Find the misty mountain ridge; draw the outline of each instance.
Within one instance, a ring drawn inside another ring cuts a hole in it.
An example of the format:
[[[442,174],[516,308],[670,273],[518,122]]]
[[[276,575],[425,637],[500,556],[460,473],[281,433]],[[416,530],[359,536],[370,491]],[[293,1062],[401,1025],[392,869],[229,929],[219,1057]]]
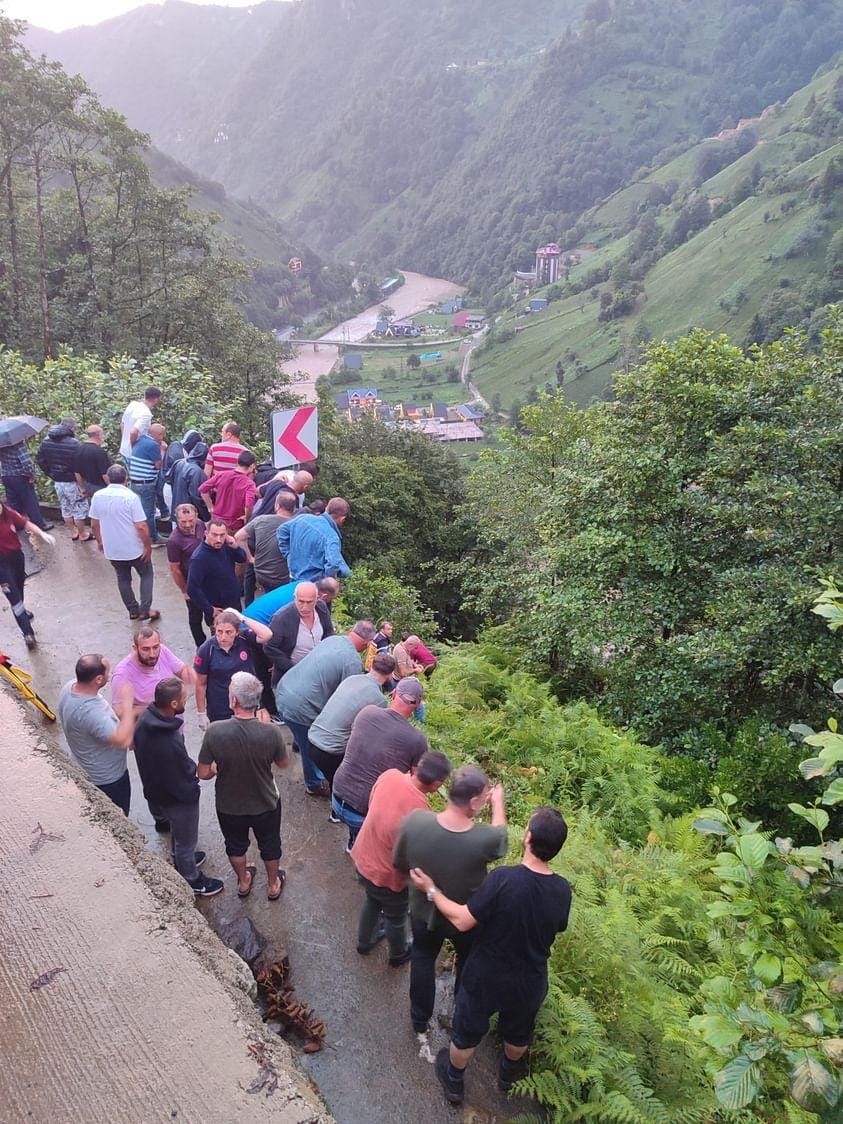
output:
[[[324,255],[400,264],[466,281],[487,301],[515,267],[528,268],[536,244],[567,237],[591,208],[700,141],[793,95],[843,43],[843,0],[783,4],[762,0],[533,0],[517,5],[501,0],[393,0],[300,0],[296,4],[269,2],[247,9],[197,7],[171,0],[161,8],[144,7],[100,26],[49,36],[30,30],[27,42],[77,72],[166,152],[224,186],[232,195],[253,200]]]

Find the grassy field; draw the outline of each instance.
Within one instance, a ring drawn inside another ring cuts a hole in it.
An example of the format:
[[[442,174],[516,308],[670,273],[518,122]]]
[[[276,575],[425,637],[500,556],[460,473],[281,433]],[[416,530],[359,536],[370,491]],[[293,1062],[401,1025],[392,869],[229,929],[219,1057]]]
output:
[[[454,405],[467,401],[466,390],[459,381],[450,381],[449,373],[454,367],[459,371],[462,359],[456,346],[440,348],[432,341],[424,345],[400,350],[365,350],[358,352],[349,347],[347,354],[363,354],[363,367],[361,371],[337,371],[331,378],[332,388],[337,392],[353,387],[376,387],[384,401],[391,403],[405,401],[419,404],[434,401]],[[436,361],[423,361],[420,368],[414,369],[407,366],[407,358],[412,354],[420,355],[441,350],[443,358]]]
[[[831,160],[843,154],[843,144],[826,142],[807,131],[804,115],[813,98],[828,97],[842,71],[840,66],[821,76],[756,126],[761,143],[697,188],[692,179],[704,141],[604,202],[590,215],[584,240],[602,240],[599,250],[570,272],[572,282],[599,267],[610,266],[627,255],[632,236],[627,231],[631,208],[646,197],[650,183],[680,182],[679,200],[696,190],[707,198],[727,198],[757,164],[761,172],[761,189],[657,261],[643,279],[644,290],[631,314],[605,322],[598,321],[601,293],[613,291],[608,281],[552,302],[545,311],[520,317],[525,299],[496,319],[495,332],[517,331],[513,339],[481,348],[472,358],[471,377],[487,400],[498,394],[503,410],[549,384],[556,386],[556,363],[563,365],[565,395],[581,405],[608,392],[613,372],[637,353],[632,341],[643,324],[654,338],[673,338],[696,326],[727,333],[740,343],[769,293],[777,287],[798,288],[807,277],[823,274],[827,236],[799,243],[800,236],[823,222],[833,232],[843,219],[843,193],[838,189],[835,206],[820,201],[815,190]],[[654,213],[660,230],[670,230],[682,203],[673,203]]]

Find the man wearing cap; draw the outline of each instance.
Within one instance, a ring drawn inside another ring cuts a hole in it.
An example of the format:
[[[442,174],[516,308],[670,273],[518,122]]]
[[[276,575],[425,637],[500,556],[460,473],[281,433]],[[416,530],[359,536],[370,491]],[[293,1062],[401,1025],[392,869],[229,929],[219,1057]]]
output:
[[[389,768],[408,772],[430,748],[425,736],[408,721],[423,699],[425,690],[419,680],[409,677],[400,680],[393,693],[389,708],[383,709],[375,705],[365,706],[354,720],[343,760],[334,777],[332,799],[333,812],[349,829],[349,851],[353,845],[368,811],[370,793],[378,777]]]

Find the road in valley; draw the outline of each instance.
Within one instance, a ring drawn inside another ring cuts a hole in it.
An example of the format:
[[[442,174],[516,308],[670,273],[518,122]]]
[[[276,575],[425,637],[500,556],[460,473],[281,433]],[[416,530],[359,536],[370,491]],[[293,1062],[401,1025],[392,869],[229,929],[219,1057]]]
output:
[[[294,378],[291,388],[307,402],[316,402],[315,382],[319,377],[330,372],[339,354],[338,344],[361,342],[374,330],[381,306],[386,303],[394,310],[396,318],[405,318],[426,310],[431,303],[441,301],[463,292],[463,287],[443,279],[401,270],[405,280],[404,285],[382,301],[334,327],[324,334],[317,345],[309,344],[302,345],[295,356],[280,368]]]

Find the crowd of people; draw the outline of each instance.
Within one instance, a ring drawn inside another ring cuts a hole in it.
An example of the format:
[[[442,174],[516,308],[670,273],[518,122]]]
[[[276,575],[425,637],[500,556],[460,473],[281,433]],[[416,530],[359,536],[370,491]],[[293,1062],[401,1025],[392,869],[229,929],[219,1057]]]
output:
[[[224,881],[201,873],[205,852],[198,850],[201,782],[214,781],[216,818],[241,899],[253,893],[258,867],[247,860],[252,837],[265,869],[267,899],[277,902],[283,891],[281,804],[274,769],[287,767],[295,750],[301,761],[304,796],[329,801],[329,818],[347,829],[346,848],[363,892],[355,947],[365,958],[385,939],[389,969],[409,965],[410,1020],[417,1035],[426,1036],[434,1007],[436,961],[446,939],[456,949],[455,1010],[451,1042],[435,1059],[437,1077],[450,1104],[462,1103],[465,1069],[496,1012],[503,1041],[497,1080],[506,1091],[523,1075],[535,1019],[547,989],[547,962],[555,936],[567,927],[571,887],[547,865],[566,841],[567,827],[557,810],[541,807],[530,817],[518,866],[487,867],[507,855],[509,844],[503,789],[472,764],[455,769],[445,754],[431,748],[423,729],[425,686],[438,660],[419,636],[405,632],[398,639],[391,621],[357,620],[348,630],[335,630],[331,606],[350,570],[342,552],[342,530],[352,508],[342,497],[308,503],[306,494],[319,473],[316,462],[287,473],[262,465],[240,441],[240,427],[230,421],[210,447],[194,429],[167,447],[165,430],[151,420],[162,393],[150,386],[142,400],[128,404],[121,423],[120,461],[111,463],[95,426],[81,444],[69,419],[50,429],[35,458],[54,481],[61,511],[74,542],[94,540],[115,571],[119,596],[136,627],[130,651],[113,667],[103,653],[83,653],[59,696],[58,714],[71,755],[97,787],[128,816],[132,795],[126,754],[132,750],[156,831],[170,835],[173,864],[197,896],[212,897],[224,891]],[[158,544],[166,547],[170,578],[184,600],[194,651],[186,660],[162,642],[150,551]],[[36,499],[6,486],[23,511],[4,505],[0,513],[0,563],[5,584],[11,540],[20,529],[48,538]],[[202,739],[196,764],[185,746],[183,714],[193,695]],[[32,630],[21,578],[9,598],[24,636]],[[164,543],[155,513],[163,508],[174,521]],[[447,783],[447,805],[435,813],[428,799]],[[491,823],[477,822],[490,804]]]

